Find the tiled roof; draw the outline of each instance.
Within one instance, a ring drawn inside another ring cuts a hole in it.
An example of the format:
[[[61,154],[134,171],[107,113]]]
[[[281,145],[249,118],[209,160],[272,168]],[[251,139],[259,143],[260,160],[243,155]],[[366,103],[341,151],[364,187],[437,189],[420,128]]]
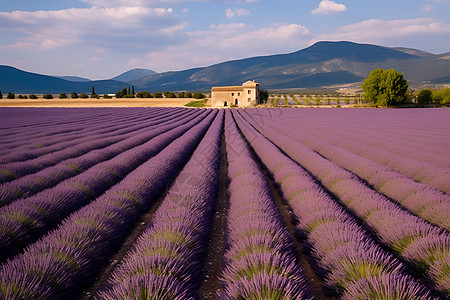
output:
[[[228,91],[232,92],[234,91],[239,92],[244,91],[244,87],[242,86],[227,86],[225,87],[212,87],[212,92],[219,91]]]

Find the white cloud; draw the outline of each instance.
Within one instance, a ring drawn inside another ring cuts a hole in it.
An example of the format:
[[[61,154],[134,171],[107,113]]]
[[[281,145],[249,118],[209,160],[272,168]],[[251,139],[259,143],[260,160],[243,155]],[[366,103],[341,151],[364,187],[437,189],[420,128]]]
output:
[[[430,4],[427,4],[422,7],[422,11],[427,12],[432,11],[434,9],[434,5]]]
[[[281,24],[270,27],[258,28],[242,23],[233,23],[227,24],[211,25],[209,30],[203,31],[188,32],[189,39],[185,44],[179,45],[171,45],[160,51],[149,52],[146,67],[153,68],[158,71],[173,70],[179,70],[192,67],[205,66],[223,61],[261,55],[269,55],[275,53],[284,53],[298,50],[308,45],[309,39],[309,31],[306,27],[296,24]]]
[[[310,13],[315,14],[331,14],[346,11],[347,7],[343,4],[336,3],[335,1],[326,0],[322,0],[324,1],[321,1],[318,8],[315,9]]]
[[[430,18],[415,18],[417,19],[393,20],[389,21],[378,19],[373,19],[340,27],[334,32],[336,33],[319,35],[318,40],[347,40],[372,43],[379,43],[396,38],[427,34],[427,35],[446,34],[450,34],[450,24],[446,24]]]
[[[225,10],[225,13],[228,18],[232,18],[236,16],[244,16],[250,14],[250,11],[247,10],[243,8],[237,8],[233,9],[229,8]]]
[[[445,5],[446,4],[450,4],[450,0],[427,0],[429,3],[423,6],[422,7],[422,11],[427,12],[433,11],[436,7],[437,5],[438,7],[441,3]],[[433,3],[435,4],[432,4]]]
[[[68,45],[83,44],[103,49],[114,50],[125,46],[148,47],[150,39],[154,42],[173,39],[174,35],[181,34],[185,25],[179,21],[171,8],[127,7],[101,8],[97,6],[86,9],[73,8],[55,11],[36,11],[30,12],[24,11],[0,12],[0,29],[6,31],[19,32],[21,37],[12,42],[10,47],[19,47],[23,45],[32,45],[43,50],[50,50]]]

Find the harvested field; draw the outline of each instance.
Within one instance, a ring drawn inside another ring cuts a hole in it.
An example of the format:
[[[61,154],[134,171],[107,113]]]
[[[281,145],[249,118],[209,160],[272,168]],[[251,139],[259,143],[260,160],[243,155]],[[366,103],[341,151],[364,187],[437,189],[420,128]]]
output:
[[[0,299],[375,299],[441,299],[450,297],[450,131],[450,109],[320,109],[284,108],[210,109],[171,107],[126,108],[0,108]]]

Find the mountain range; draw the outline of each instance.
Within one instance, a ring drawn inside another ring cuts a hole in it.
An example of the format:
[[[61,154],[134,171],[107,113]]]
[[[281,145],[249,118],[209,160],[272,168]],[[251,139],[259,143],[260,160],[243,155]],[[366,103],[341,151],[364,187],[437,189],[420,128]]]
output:
[[[393,68],[403,73],[405,78],[411,86],[427,83],[439,84],[444,83],[450,83],[450,52],[438,55],[415,49],[399,47],[395,48],[366,44],[361,44],[350,42],[329,42],[323,41],[301,50],[292,53],[255,57],[224,62],[206,67],[160,73],[145,69],[133,69],[111,79],[95,81],[91,81],[85,78],[65,76],[59,77],[43,75],[27,72],[8,66],[0,66],[0,90],[4,93],[10,91],[18,93],[58,93],[63,91],[67,93],[73,91],[90,93],[93,85],[97,93],[113,93],[119,90],[124,86],[134,85],[136,90],[159,91],[200,90],[210,90],[211,86],[232,85],[239,85],[248,80],[254,80],[260,83],[262,88],[273,89],[317,87],[358,82],[367,77],[371,70],[378,68],[389,69]]]

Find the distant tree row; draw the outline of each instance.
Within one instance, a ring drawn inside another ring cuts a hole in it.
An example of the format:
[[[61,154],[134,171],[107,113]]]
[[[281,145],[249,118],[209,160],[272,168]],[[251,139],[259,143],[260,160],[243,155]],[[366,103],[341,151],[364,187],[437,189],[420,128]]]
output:
[[[439,90],[432,90],[430,89],[426,88],[421,90],[417,93],[417,102],[418,104],[423,106],[424,105],[435,104],[445,106],[450,106],[450,88],[446,88]]]
[[[134,87],[128,88],[124,88],[120,91],[115,94],[116,98],[165,98],[191,98],[202,99],[206,97],[203,93],[199,92],[179,92],[176,94],[173,92],[166,92],[162,93],[160,92],[150,93],[146,91],[141,91],[135,94]],[[83,92],[79,94],[75,92],[70,93],[70,98],[75,99],[81,98],[82,99],[86,99],[90,97]],[[37,99],[38,97],[33,94],[27,95],[18,95],[17,98],[20,99]],[[7,99],[15,99],[17,94],[10,92],[6,96]],[[95,92],[94,86],[92,88],[91,98],[101,98]],[[66,93],[63,92],[59,94],[59,99],[65,99],[69,98]],[[44,94],[42,97],[45,99],[52,99],[55,97],[51,94]],[[112,98],[108,94],[104,94],[102,98],[108,99]],[[0,99],[4,98],[0,90],[0,92]]]
[[[118,98],[149,98],[192,98],[201,99],[206,98],[204,94],[200,92],[193,92],[195,93],[187,92],[178,92],[177,94],[173,92],[167,91],[163,93],[159,92],[150,93],[147,91],[140,91],[136,93],[134,93],[134,87],[128,89],[125,87],[121,90],[123,91],[119,91],[115,94],[117,99]]]

